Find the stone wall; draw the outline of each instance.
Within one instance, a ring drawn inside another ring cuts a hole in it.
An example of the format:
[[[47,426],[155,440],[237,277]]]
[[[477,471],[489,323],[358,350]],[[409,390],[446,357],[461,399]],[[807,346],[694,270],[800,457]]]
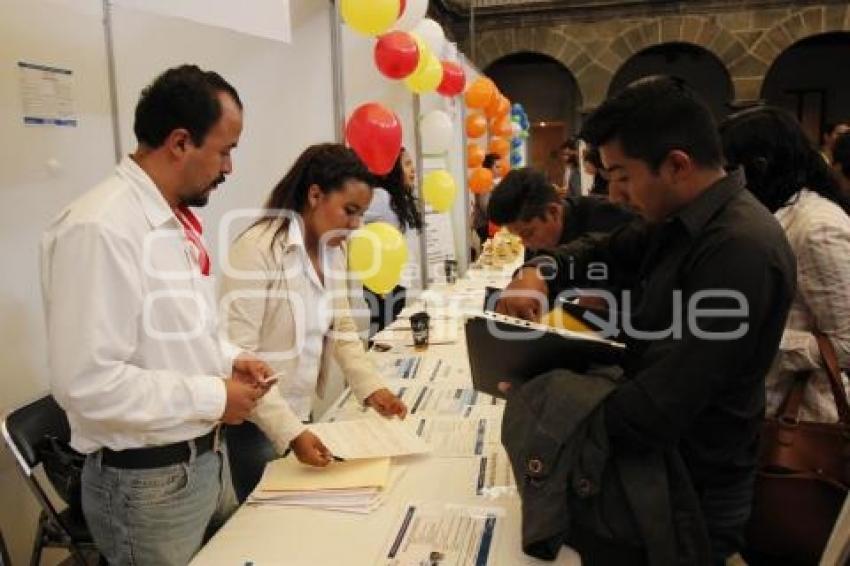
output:
[[[796,6],[740,9],[698,13],[685,12],[652,16],[642,15],[593,21],[542,24],[502,27],[492,23],[476,34],[475,63],[483,69],[503,56],[518,52],[535,52],[547,55],[563,63],[576,79],[586,111],[596,107],[605,99],[612,79],[620,67],[633,55],[649,47],[669,42],[683,42],[700,46],[716,56],[726,67],[734,86],[734,103],[745,106],[759,99],[764,78],[771,65],[783,51],[801,39],[827,32],[850,30],[850,4],[843,2]],[[464,45],[465,52],[471,53],[470,45]]]

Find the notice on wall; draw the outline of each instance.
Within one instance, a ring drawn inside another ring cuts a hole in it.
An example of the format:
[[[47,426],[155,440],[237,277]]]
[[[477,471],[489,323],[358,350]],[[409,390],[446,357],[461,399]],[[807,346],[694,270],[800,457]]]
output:
[[[73,84],[73,71],[65,69],[18,61],[23,122],[28,125],[41,125],[71,127],[77,126]]]
[[[438,213],[429,209],[425,215],[425,230],[429,283],[445,282],[444,265],[445,259],[455,259],[455,248],[454,237],[451,224],[451,220],[448,213]]]

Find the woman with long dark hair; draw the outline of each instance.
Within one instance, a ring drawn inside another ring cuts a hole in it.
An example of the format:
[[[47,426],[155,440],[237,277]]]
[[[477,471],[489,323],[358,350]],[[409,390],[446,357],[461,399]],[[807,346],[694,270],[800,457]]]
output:
[[[777,108],[759,107],[731,115],[720,128],[728,167],[744,167],[748,189],[772,212],[783,227],[797,259],[797,290],[786,325],[776,363],[766,380],[768,415],[775,414],[791,386],[796,372],[817,369],[823,366],[814,332],[824,333],[835,347],[842,368],[850,365],[850,229],[850,203],[842,194],[832,171],[806,136],[794,117]],[[801,419],[825,422],[836,422],[837,411],[825,372],[818,371],[808,384],[801,408]]]
[[[397,228],[404,234],[408,249],[408,261],[403,274],[401,283],[388,293],[382,296],[364,287],[364,295],[371,311],[370,336],[378,332],[398,317],[405,305],[407,288],[418,278],[419,254],[418,238],[422,231],[423,221],[418,202],[414,194],[416,182],[416,168],[411,156],[406,149],[402,148],[392,170],[386,175],[377,179],[371,203],[364,216],[365,223],[386,222]]]
[[[589,194],[594,196],[607,197],[609,193],[605,170],[598,148],[587,146],[582,158],[583,170],[585,173],[593,177],[593,182]]]
[[[350,314],[346,280],[346,258],[342,247],[350,233],[360,225],[361,219],[372,198],[373,177],[350,149],[338,144],[318,144],[306,149],[270,194],[262,217],[238,237],[231,247],[223,281],[222,301],[226,314],[226,335],[232,343],[265,359],[277,372],[279,398],[261,401],[252,420],[261,428],[282,427],[290,441],[289,446],[277,446],[278,453],[290,447],[303,463],[326,465],[332,457],[318,438],[305,428],[303,422],[310,420],[313,393],[323,394],[329,355],[333,355],[357,398],[385,416],[406,415],[405,404],[388,390],[366,354]]]

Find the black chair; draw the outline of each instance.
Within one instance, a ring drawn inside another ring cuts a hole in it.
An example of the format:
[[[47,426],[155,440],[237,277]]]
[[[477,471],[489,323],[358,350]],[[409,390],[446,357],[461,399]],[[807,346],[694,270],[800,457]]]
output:
[[[30,562],[31,566],[39,566],[43,548],[66,548],[70,553],[73,561],[80,566],[86,566],[85,555],[98,555],[84,519],[80,513],[68,508],[59,512],[51,502],[35,473],[36,468],[43,464],[42,449],[50,437],[66,444],[70,439],[70,430],[66,415],[53,398],[49,395],[9,413],[2,423],[2,434],[16,460],[17,466],[41,507],[41,511]]]
[[[273,445],[262,431],[251,422],[246,421],[236,426],[228,425],[225,430],[228,457],[235,494],[240,504],[244,502],[259,482],[267,462],[278,457]]]

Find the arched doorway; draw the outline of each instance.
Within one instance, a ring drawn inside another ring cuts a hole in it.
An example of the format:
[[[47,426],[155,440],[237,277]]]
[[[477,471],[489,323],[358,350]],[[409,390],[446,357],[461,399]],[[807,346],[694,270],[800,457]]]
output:
[[[813,143],[819,143],[824,125],[831,122],[841,122],[850,120],[850,74],[847,67],[850,62],[850,32],[835,32],[808,37],[794,44],[777,57],[766,74],[762,89],[762,98],[769,104],[783,107],[797,116]]]
[[[485,70],[485,74],[491,78],[508,98],[523,105],[531,123],[531,133],[529,143],[529,165],[545,172],[551,167],[558,148],[566,137],[576,134],[579,128],[579,110],[582,104],[582,96],[574,76],[562,63],[546,55],[533,52],[518,52],[503,57],[490,64]]]
[[[609,88],[608,95],[612,96],[622,90],[633,81],[653,75],[669,75],[682,81],[697,92],[703,98],[719,121],[730,112],[729,104],[733,99],[733,85],[726,67],[714,54],[702,47],[687,43],[674,42],[652,46],[637,53],[628,59],[616,73]]]

